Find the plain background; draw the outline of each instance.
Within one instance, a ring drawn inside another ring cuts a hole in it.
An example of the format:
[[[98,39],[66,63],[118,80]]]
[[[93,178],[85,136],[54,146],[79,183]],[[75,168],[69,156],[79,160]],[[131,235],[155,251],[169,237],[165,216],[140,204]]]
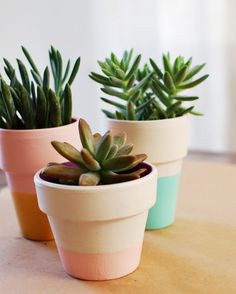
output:
[[[142,53],[143,61],[151,57],[160,62],[162,52],[170,52],[173,57],[180,54],[186,57],[193,56],[195,64],[207,62],[207,65],[203,73],[210,73],[210,78],[190,93],[200,96],[196,109],[205,113],[205,117],[190,117],[190,148],[203,150],[231,152],[236,150],[236,138],[235,134],[236,116],[236,99],[235,95],[236,85],[236,37],[235,30],[236,20],[234,16],[236,9],[236,1],[230,0],[133,0],[69,0],[65,1],[53,0],[30,1],[26,0],[11,0],[5,1],[1,0],[0,33],[1,38],[0,57],[5,57],[13,62],[16,57],[24,58],[20,46],[26,46],[42,69],[48,61],[47,50],[51,44],[60,50],[65,60],[69,57],[74,61],[78,55],[82,58],[81,66],[78,77],[74,83],[73,88],[74,116],[83,117],[89,120],[94,130],[102,130],[103,115],[100,110],[102,104],[99,98],[101,94],[99,86],[88,77],[89,71],[98,71],[97,60],[105,58],[112,50],[120,56],[125,49],[135,48],[135,54]],[[3,63],[1,59],[1,74],[3,71]]]

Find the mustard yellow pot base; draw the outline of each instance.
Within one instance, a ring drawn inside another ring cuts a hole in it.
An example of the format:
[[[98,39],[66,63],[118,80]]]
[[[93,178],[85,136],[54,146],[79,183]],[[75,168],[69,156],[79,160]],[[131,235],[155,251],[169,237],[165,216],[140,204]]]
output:
[[[47,217],[43,212],[41,212],[38,206],[37,198],[36,194],[26,194],[22,193],[12,192],[12,195],[19,223],[23,237],[31,240],[40,241],[46,241],[54,239]]]

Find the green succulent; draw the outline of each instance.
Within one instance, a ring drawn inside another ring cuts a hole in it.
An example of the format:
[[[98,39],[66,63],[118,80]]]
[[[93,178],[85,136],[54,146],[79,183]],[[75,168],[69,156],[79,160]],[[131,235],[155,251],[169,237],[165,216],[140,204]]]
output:
[[[48,65],[44,70],[43,75],[41,75],[34,61],[26,48],[22,47],[23,52],[30,66],[31,78],[24,63],[19,59],[17,59],[18,68],[20,76],[20,80],[17,78],[16,71],[9,61],[4,58],[4,70],[10,81],[9,86],[0,75],[0,127],[10,129],[30,129],[55,127],[71,123],[72,109],[72,95],[70,87],[74,80],[79,69],[80,61],[80,56],[76,61],[70,73],[70,60],[67,61],[65,71],[63,68],[63,61],[60,52],[51,45],[49,53],[50,66],[54,83],[54,91],[50,87],[50,73]]]
[[[104,93],[119,99],[113,100],[103,97],[101,97],[102,101],[116,107],[115,114],[105,109],[101,110],[110,118],[116,119],[137,120],[142,119],[143,112],[145,109],[152,101],[149,100],[142,103],[142,98],[144,89],[146,88],[153,74],[152,72],[148,72],[148,74],[142,79],[137,80],[138,69],[141,58],[140,54],[132,61],[133,49],[129,51],[125,51],[122,58],[118,59],[116,55],[112,51],[110,58],[108,58],[104,61],[97,61],[104,75],[99,74],[91,71],[90,78],[104,86],[101,89]]]
[[[161,118],[169,118],[178,117],[184,115],[188,113],[195,115],[202,115],[201,113],[193,111],[194,106],[187,107],[187,108],[183,106],[183,102],[195,101],[200,98],[196,96],[186,96],[179,94],[184,90],[194,87],[201,83],[208,78],[208,74],[202,76],[194,80],[195,75],[201,71],[206,64],[197,65],[191,68],[192,57],[186,61],[183,56],[177,56],[173,62],[171,62],[170,54],[168,53],[163,55],[163,70],[160,69],[153,59],[150,59],[150,63],[155,73],[152,78],[151,85],[152,92],[151,96],[155,95],[157,99],[154,106],[157,112],[156,119]]]
[[[134,145],[130,144],[126,144],[126,133],[118,134],[113,136],[110,131],[106,132],[102,137],[99,133],[92,134],[90,127],[85,120],[81,119],[79,121],[79,131],[80,139],[83,147],[80,152],[76,148],[69,144],[64,142],[52,141],[52,145],[58,153],[75,165],[73,166],[67,166],[63,164],[51,163],[43,170],[41,174],[43,178],[45,177],[64,184],[88,186],[102,184],[110,184],[133,180],[141,177],[146,172],[146,168],[137,168],[138,165],[148,157],[145,154],[131,155],[130,154]],[[133,171],[132,169],[136,167]]]
[[[115,98],[115,99],[101,97],[102,101],[107,103],[115,107],[117,111],[113,112],[103,109],[106,116],[113,119],[126,120],[153,120],[171,118],[183,115],[189,113],[196,115],[201,115],[200,113],[193,111],[194,106],[184,107],[183,102],[193,101],[199,98],[195,96],[187,96],[179,95],[183,90],[191,88],[203,82],[209,75],[205,75],[195,80],[191,79],[206,65],[204,64],[195,66],[191,68],[192,57],[186,62],[182,56],[178,56],[172,65],[169,54],[163,54],[163,70],[160,69],[153,59],[150,59],[151,69],[146,63],[142,69],[139,65],[142,55],[138,55],[130,66],[133,50],[125,51],[120,61],[113,52],[110,57],[103,62],[99,61],[100,67],[105,76],[93,72],[89,75],[93,80],[103,85],[102,91],[107,94]]]

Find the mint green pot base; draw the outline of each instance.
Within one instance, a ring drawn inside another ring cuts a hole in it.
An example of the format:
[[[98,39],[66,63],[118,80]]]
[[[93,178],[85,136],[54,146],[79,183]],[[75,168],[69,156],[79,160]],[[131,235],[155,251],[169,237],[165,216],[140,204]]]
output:
[[[149,211],[146,227],[147,230],[151,230],[164,228],[169,226],[174,223],[176,209],[176,205],[179,183],[180,177],[180,173],[172,176],[161,177],[158,179],[157,192],[157,200],[154,206]]]

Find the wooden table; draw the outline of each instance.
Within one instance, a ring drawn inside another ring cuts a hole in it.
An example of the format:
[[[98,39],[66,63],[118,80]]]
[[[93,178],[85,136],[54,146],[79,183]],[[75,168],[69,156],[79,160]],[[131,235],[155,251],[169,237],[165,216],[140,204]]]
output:
[[[88,294],[92,293],[135,294],[166,294],[190,293],[209,294],[225,294],[236,293],[236,165],[230,164],[215,163],[204,161],[185,161],[183,169],[180,196],[178,203],[177,218],[175,224],[167,229],[147,232],[146,231],[141,264],[137,271],[130,275],[120,279],[106,282],[90,282],[77,280],[70,277],[64,272],[61,266],[54,242],[31,242],[20,237],[19,230],[9,192],[7,188],[2,189],[0,193],[0,293],[20,293],[24,294],[33,293],[47,294],[74,293]]]

